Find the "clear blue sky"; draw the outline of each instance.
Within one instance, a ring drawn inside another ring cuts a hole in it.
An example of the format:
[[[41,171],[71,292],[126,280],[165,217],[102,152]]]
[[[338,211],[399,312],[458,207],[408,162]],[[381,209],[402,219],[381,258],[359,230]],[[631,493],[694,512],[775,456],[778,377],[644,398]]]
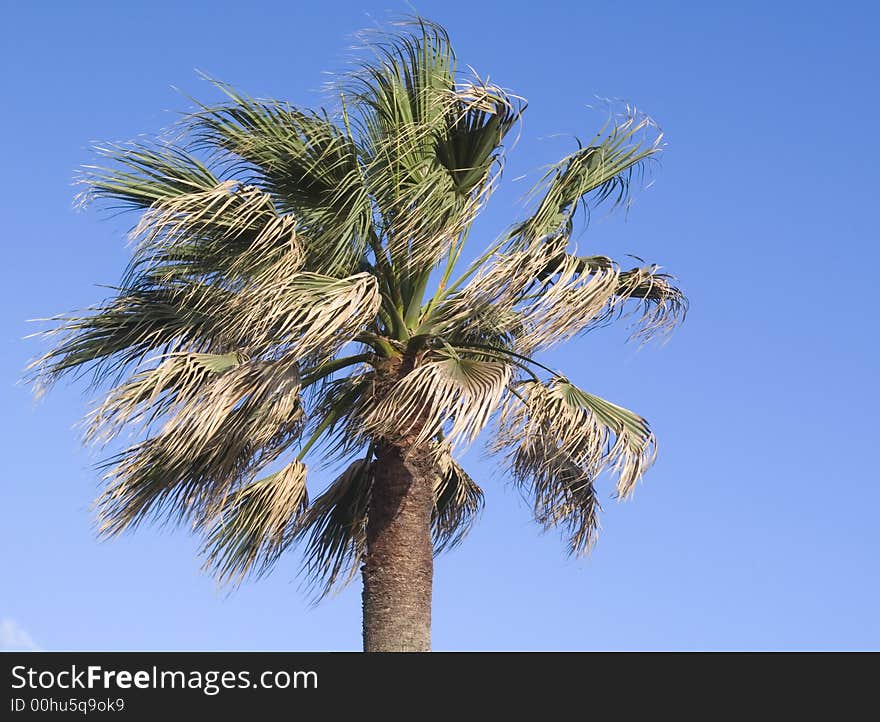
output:
[[[877,437],[878,365],[876,198],[880,152],[872,130],[879,115],[877,29],[880,14],[874,2],[608,3],[572,1],[522,4],[448,1],[418,3],[419,12],[448,26],[462,63],[530,100],[520,141],[510,157],[503,185],[480,223],[486,239],[513,220],[528,177],[571,147],[554,133],[590,134],[604,118],[586,107],[596,95],[627,99],[656,117],[670,142],[653,186],[640,194],[629,216],[597,217],[580,239],[581,250],[612,255],[637,254],[677,274],[692,303],[687,323],[665,347],[625,345],[622,329],[600,330],[547,356],[582,386],[649,417],[660,439],[660,459],[630,503],[616,504],[607,485],[602,537],[589,561],[570,560],[558,535],[539,533],[525,504],[474,448],[465,459],[473,477],[485,482],[488,509],[466,543],[437,561],[433,640],[437,649],[880,649]],[[343,67],[354,31],[408,8],[401,3],[179,2],[4,2],[0,190],[5,278],[2,288],[2,495],[0,501],[0,629],[5,640],[50,649],[357,649],[360,645],[360,592],[358,584],[313,609],[297,588],[298,554],[285,556],[272,576],[226,596],[200,570],[191,536],[149,527],[113,543],[96,542],[88,508],[99,486],[74,427],[88,400],[81,385],[64,384],[37,405],[17,379],[27,360],[44,347],[21,338],[33,330],[24,320],[88,305],[119,278],[127,257],[123,235],[133,219],[72,211],[74,170],[89,159],[89,140],[122,140],[161,129],[190,104],[170,86],[201,98],[217,97],[193,70],[200,68],[250,93],[314,105],[327,71]]]

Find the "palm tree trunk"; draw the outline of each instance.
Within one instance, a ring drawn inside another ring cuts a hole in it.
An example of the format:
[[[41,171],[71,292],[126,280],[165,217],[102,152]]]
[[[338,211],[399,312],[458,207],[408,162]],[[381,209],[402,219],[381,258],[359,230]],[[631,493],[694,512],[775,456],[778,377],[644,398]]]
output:
[[[433,554],[431,523],[434,502],[433,493],[434,462],[427,450],[413,447],[418,429],[410,428],[409,433],[393,440],[388,439],[377,446],[366,533],[366,552],[363,568],[363,644],[365,652],[409,651],[422,652],[430,651]],[[411,350],[401,358],[389,359],[378,375],[375,393],[383,397],[395,382],[411,371],[415,364],[415,353]]]
[[[431,517],[433,506],[432,464],[425,453],[388,444],[379,449],[377,455],[366,535],[367,551],[363,571],[363,639],[365,652],[398,651],[430,651],[433,552],[431,534]]]

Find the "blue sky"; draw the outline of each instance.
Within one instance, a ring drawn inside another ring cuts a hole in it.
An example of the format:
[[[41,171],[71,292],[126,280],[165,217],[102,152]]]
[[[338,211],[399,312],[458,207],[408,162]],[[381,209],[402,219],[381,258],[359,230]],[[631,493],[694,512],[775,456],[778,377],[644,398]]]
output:
[[[626,345],[623,328],[600,330],[547,355],[544,362],[566,370],[578,385],[646,415],[660,438],[660,459],[630,502],[616,504],[607,485],[601,539],[590,560],[569,560],[559,535],[539,532],[526,505],[475,447],[464,461],[487,491],[487,510],[470,538],[436,562],[434,632],[435,649],[880,649],[877,513],[880,495],[876,465],[878,232],[871,208],[877,197],[880,152],[871,130],[878,117],[876,5],[868,2],[680,3],[545,2],[521,5],[448,1],[418,3],[418,11],[448,26],[461,61],[529,100],[521,137],[474,241],[479,246],[516,218],[529,179],[572,147],[561,134],[589,135],[604,118],[587,108],[597,96],[627,99],[658,119],[670,144],[652,186],[639,194],[628,216],[597,214],[578,242],[584,252],[643,256],[678,276],[692,303],[688,321],[664,347]],[[23,337],[34,329],[25,320],[88,305],[119,277],[127,257],[124,236],[133,219],[72,210],[74,171],[90,160],[89,141],[121,140],[162,129],[190,102],[170,86],[202,99],[217,97],[193,70],[198,67],[254,95],[316,105],[328,70],[342,69],[354,32],[407,6],[342,0],[334,3],[130,2],[18,3],[2,2],[6,28],[0,66],[6,103],[0,121],[4,167],[0,177],[6,276],[1,291],[2,495],[0,499],[0,645],[64,649],[357,649],[360,645],[360,592],[357,584],[313,609],[297,586],[298,553],[287,554],[272,576],[227,595],[199,571],[195,540],[183,532],[148,527],[114,542],[96,542],[89,507],[99,487],[92,451],[81,448],[74,426],[89,399],[82,385],[63,384],[38,404],[17,380],[26,362],[45,347]]]

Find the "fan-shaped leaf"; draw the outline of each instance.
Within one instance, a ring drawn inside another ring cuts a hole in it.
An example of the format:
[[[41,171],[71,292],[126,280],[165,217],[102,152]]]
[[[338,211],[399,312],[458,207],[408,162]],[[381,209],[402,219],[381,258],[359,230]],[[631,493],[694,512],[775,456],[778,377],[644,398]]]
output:
[[[507,363],[464,358],[446,353],[438,353],[398,381],[385,398],[378,402],[365,421],[367,428],[377,435],[389,438],[412,437],[412,444],[424,444],[439,435],[449,423],[447,438],[450,445],[471,443],[486,424],[498,404],[510,378],[511,369]]]
[[[216,509],[210,519],[202,524],[206,527],[206,537],[203,552],[207,557],[206,565],[221,582],[239,583],[249,572],[264,573],[271,567],[290,542],[293,530],[307,503],[306,480],[306,466],[295,460],[279,471],[259,480],[251,482],[228,495]]]

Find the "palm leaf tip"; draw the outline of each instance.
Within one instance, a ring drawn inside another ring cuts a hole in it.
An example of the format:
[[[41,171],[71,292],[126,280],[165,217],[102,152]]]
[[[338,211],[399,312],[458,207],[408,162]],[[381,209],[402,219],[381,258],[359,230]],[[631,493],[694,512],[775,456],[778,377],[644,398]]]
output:
[[[107,164],[86,166],[78,180],[86,189],[76,197],[78,205],[83,205],[96,198],[106,200],[124,209],[144,210],[159,202],[182,195],[209,190],[216,187],[220,182],[219,178],[194,154],[172,143],[162,140],[154,142],[135,142],[124,144],[109,144],[96,147],[96,152]]]
[[[306,467],[300,461],[293,461],[281,470],[264,478],[251,482],[226,496],[201,524],[207,529],[203,552],[206,557],[206,568],[212,570],[221,582],[235,584],[251,573],[261,574],[269,569],[292,540],[297,521],[307,506]]]
[[[366,527],[372,477],[372,462],[366,457],[354,461],[316,498],[300,518],[295,533],[296,538],[305,541],[306,572],[310,584],[316,591],[318,600],[325,597],[336,587],[343,587],[351,580],[357,571],[366,549]]]
[[[483,491],[447,451],[438,455],[438,465],[434,486],[434,494],[435,502],[432,517],[432,526],[435,554],[456,547],[470,531],[480,514],[484,505]]]
[[[648,165],[663,149],[663,134],[652,118],[627,105],[622,113],[611,116],[606,124],[586,145],[579,143],[579,148],[552,166],[532,192],[533,197],[540,197],[535,213],[517,228],[517,235],[529,244],[545,236],[563,233],[570,234],[577,209],[610,202],[612,207],[629,204],[632,179],[644,178]]]
[[[632,493],[637,482],[656,458],[656,440],[646,421],[632,412],[583,391],[564,379],[558,378],[548,384],[530,381],[524,382],[502,409],[499,432],[493,448],[505,455],[514,479],[532,494],[536,518],[545,527],[563,526],[567,528],[572,551],[579,553],[587,551],[595,541],[599,526],[595,484],[602,471],[609,471],[617,475],[616,494],[623,499]]]
[[[633,324],[634,329],[630,338],[645,342],[655,338],[667,339],[675,328],[684,322],[689,306],[689,301],[682,291],[677,287],[675,278],[669,274],[661,273],[658,266],[654,265],[623,272],[619,276],[616,305],[623,311],[626,301],[632,300],[636,301],[641,311]]]

